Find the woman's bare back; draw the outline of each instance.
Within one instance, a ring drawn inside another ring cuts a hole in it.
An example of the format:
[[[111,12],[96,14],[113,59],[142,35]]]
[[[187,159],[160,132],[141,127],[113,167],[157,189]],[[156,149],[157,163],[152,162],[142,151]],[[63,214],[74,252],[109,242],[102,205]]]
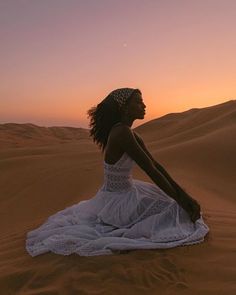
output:
[[[111,164],[112,165],[119,161],[119,160],[122,156],[124,152],[120,146],[120,144],[119,144],[121,140],[120,135],[120,125],[121,123],[119,122],[113,126],[109,134],[109,135],[106,147],[104,153],[104,160],[107,164]]]

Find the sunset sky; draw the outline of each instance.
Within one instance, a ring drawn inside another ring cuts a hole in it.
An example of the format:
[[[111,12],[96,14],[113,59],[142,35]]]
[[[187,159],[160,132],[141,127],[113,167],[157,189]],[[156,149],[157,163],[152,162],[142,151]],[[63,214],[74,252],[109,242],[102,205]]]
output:
[[[0,0],[0,38],[1,42],[0,57],[0,123],[32,123],[42,126],[71,126],[88,128],[87,110],[98,103],[113,89],[123,87],[139,88],[142,92],[144,101],[147,107],[145,119],[136,121],[133,127],[168,113],[184,111],[193,108],[199,108],[217,104],[236,98],[236,0],[88,0]]]

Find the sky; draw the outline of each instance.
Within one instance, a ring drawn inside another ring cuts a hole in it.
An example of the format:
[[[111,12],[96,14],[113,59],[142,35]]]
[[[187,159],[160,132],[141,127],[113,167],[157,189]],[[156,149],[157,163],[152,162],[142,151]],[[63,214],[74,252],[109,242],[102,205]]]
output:
[[[236,0],[87,0],[0,0],[0,123],[32,123],[41,126],[70,126],[88,128],[87,110],[101,101],[114,89],[124,87],[140,88],[146,106],[146,114],[144,120],[135,120],[133,127],[169,113],[182,112],[192,108],[200,108],[218,104],[236,98]]]

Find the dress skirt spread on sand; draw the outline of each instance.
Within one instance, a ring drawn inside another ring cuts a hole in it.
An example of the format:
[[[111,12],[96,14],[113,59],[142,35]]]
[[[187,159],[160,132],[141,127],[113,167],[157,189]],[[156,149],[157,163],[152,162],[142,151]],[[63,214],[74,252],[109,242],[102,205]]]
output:
[[[204,222],[201,211],[201,216],[194,224],[187,213],[175,200],[170,197],[156,185],[151,183],[133,179],[131,174],[131,170],[135,162],[125,152],[117,163],[113,164],[107,164],[104,160],[104,181],[103,185],[91,199],[82,201],[52,215],[38,228],[27,233],[26,246],[28,253],[32,256],[36,256],[50,251],[58,254],[65,255],[76,253],[82,256],[107,255],[113,254],[118,250],[172,248],[178,246],[190,245],[202,242],[209,229]]]

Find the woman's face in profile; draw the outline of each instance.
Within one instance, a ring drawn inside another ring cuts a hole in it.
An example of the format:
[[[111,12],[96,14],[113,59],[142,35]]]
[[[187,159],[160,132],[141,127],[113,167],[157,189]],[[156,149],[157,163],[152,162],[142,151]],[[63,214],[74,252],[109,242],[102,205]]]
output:
[[[128,115],[133,119],[143,119],[145,115],[145,110],[146,106],[143,101],[142,95],[139,93],[134,93],[130,99],[127,107],[128,109]]]

